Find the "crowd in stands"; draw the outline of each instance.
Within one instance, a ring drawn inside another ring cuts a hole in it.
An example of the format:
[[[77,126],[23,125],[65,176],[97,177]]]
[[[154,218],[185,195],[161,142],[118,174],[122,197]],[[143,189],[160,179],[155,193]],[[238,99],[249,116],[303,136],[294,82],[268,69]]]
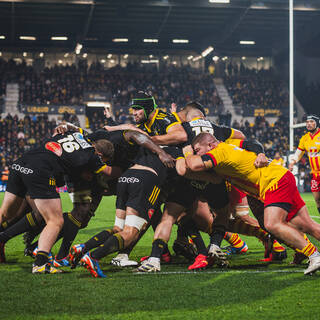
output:
[[[86,92],[102,92],[115,107],[127,106],[134,92],[142,89],[153,94],[158,104],[164,108],[168,102],[175,102],[180,105],[196,99],[211,109],[217,112],[222,109],[222,103],[215,89],[212,77],[188,66],[180,67],[173,66],[168,67],[164,66],[159,70],[154,70],[155,67],[129,63],[126,67],[117,66],[106,70],[99,62],[91,64],[89,68],[84,60],[76,66],[74,64],[65,66],[59,65],[41,70],[36,69],[23,63],[17,64],[12,60],[7,62],[0,59],[0,80],[1,94],[5,89],[5,84],[10,81],[19,83],[20,91],[20,102],[24,104],[83,105]]]
[[[113,105],[115,121],[119,123],[132,122],[132,118],[124,107],[128,106],[133,94],[139,89],[143,89],[154,96],[158,105],[168,108],[173,101],[179,106],[185,105],[188,101],[197,100],[217,115],[221,124],[231,125],[235,128],[242,130],[248,138],[255,138],[262,142],[268,156],[273,157],[276,151],[286,155],[288,148],[289,127],[287,119],[281,119],[272,126],[263,118],[257,117],[254,126],[247,121],[240,123],[231,123],[231,115],[226,112],[218,95],[213,82],[212,75],[202,73],[187,66],[178,68],[174,66],[164,67],[157,71],[155,66],[143,66],[129,63],[126,67],[117,66],[106,71],[100,63],[91,64],[89,68],[83,60],[79,65],[56,66],[38,70],[23,63],[17,64],[13,61],[5,61],[0,58],[0,97],[5,94],[6,82],[19,82],[20,92],[20,102],[26,104],[57,104],[80,105],[84,103],[86,91],[103,92]],[[264,108],[278,108],[288,106],[288,96],[287,91],[283,83],[277,79],[272,69],[259,71],[245,68],[242,64],[239,68],[230,63],[224,70],[224,82],[233,99],[233,104],[247,106],[258,106]],[[23,153],[31,148],[36,147],[51,134],[57,122],[48,120],[47,116],[26,116],[22,119],[9,115],[0,121],[0,165],[2,170]],[[93,110],[89,116],[89,125],[91,130],[97,130],[105,124],[102,110]],[[299,165],[302,171],[308,172],[308,161],[301,161]],[[296,146],[302,132],[296,131]],[[319,88],[313,87],[309,92],[320,92]],[[65,118],[74,122],[78,120]]]
[[[225,85],[233,101],[233,104],[239,106],[244,106],[248,107],[252,106],[267,109],[275,109],[288,108],[289,104],[288,91],[284,82],[277,78],[273,69],[271,68],[267,70],[263,69],[259,70],[253,69],[248,69],[244,67],[242,71],[229,73],[225,75],[224,80]],[[240,70],[242,69],[240,65]]]

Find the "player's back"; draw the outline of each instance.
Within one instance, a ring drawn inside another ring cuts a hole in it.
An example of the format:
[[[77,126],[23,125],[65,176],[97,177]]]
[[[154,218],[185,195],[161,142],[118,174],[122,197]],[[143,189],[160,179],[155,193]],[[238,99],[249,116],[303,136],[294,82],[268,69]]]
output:
[[[270,163],[267,167],[259,168],[255,168],[254,163],[256,158],[256,154],[245,150],[236,146],[221,142],[218,147],[208,152],[215,164],[215,171],[223,176],[233,184],[243,190],[257,197],[264,198],[265,192],[281,178],[288,170],[275,164]]]

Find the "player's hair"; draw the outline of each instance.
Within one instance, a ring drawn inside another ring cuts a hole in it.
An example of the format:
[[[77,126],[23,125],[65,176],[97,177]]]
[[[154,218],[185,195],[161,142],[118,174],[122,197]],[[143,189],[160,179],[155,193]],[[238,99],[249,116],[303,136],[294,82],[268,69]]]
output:
[[[192,145],[193,148],[195,145],[195,144],[199,143],[201,144],[205,142],[213,142],[217,141],[216,137],[211,134],[207,132],[202,132],[194,138],[191,145]]]
[[[96,141],[95,140],[94,145],[97,151],[103,155],[103,157],[107,158],[109,160],[113,159],[114,152],[114,148],[113,144],[109,141],[105,139],[100,139]]]
[[[202,112],[205,117],[206,115],[206,113],[204,108],[200,103],[196,101],[192,101],[192,102],[187,103],[185,107],[182,109],[184,110],[197,109]]]

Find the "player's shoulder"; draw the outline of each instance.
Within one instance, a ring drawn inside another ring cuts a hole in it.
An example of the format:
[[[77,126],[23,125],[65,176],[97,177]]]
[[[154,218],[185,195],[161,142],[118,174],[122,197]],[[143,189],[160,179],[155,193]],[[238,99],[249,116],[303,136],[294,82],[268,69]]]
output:
[[[156,115],[156,119],[161,121],[161,120],[173,122],[180,122],[180,121],[175,114],[167,112],[164,111],[159,109]]]

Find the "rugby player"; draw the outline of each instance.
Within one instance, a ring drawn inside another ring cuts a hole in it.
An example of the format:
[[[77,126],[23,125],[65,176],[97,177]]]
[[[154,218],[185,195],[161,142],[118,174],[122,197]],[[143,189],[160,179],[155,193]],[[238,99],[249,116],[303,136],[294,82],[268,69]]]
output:
[[[289,170],[293,171],[293,166],[300,161],[303,156],[305,152],[308,156],[312,174],[311,186],[311,190],[315,200],[318,211],[320,214],[320,118],[315,115],[308,115],[306,121],[306,128],[308,132],[301,138],[297,149],[292,160],[289,165]]]
[[[78,260],[95,277],[105,277],[100,268],[98,261],[109,254],[131,246],[138,236],[140,231],[145,228],[159,204],[159,195],[162,187],[167,180],[170,180],[177,175],[175,168],[168,168],[160,161],[158,157],[149,151],[141,148],[139,154],[135,160],[135,164],[130,168],[118,179],[116,209],[117,215],[122,215],[125,219],[124,228],[119,232],[112,235],[109,230],[105,230],[92,238],[88,242],[72,247],[71,254],[72,265],[76,265]],[[183,158],[182,150],[174,147],[166,147],[164,150],[177,159],[176,166],[180,165],[180,158]],[[97,247],[99,248],[91,252],[88,251]]]
[[[214,169],[214,173],[224,177],[233,184],[248,193],[264,202],[264,226],[271,234],[287,243],[309,257],[309,265],[304,274],[312,274],[320,268],[320,255],[316,247],[305,239],[301,232],[309,234],[320,240],[320,225],[311,219],[304,202],[299,194],[294,177],[291,172],[283,167],[270,163],[267,167],[258,168],[254,165],[256,156],[254,153],[245,151],[239,147],[218,141],[214,136],[208,133],[202,133],[195,138],[192,145],[196,155],[193,154],[193,150],[190,148],[185,155],[187,167],[196,172]]]
[[[0,223],[15,217],[26,195],[30,197],[30,205],[41,214],[45,221],[46,225],[40,235],[39,242],[39,249],[32,269],[32,273],[56,273],[60,271],[52,266],[48,263],[48,255],[63,225],[63,218],[60,197],[56,190],[56,186],[64,184],[62,177],[65,173],[70,172],[78,168],[85,166],[94,174],[101,172],[112,177],[117,171],[107,165],[102,161],[107,161],[112,158],[114,150],[112,144],[106,141],[97,141],[93,146],[80,132],[63,135],[57,135],[51,138],[39,148],[27,152],[20,158],[13,163],[10,173],[8,183],[3,202],[0,209]]]

